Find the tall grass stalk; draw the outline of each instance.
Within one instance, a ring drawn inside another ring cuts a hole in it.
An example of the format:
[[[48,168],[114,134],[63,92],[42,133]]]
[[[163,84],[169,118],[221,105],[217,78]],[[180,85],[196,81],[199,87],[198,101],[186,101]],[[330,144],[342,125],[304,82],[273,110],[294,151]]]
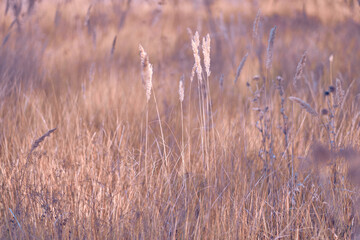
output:
[[[184,92],[184,75],[183,75],[180,80],[179,83],[179,98],[181,110],[181,157],[182,159],[183,173],[182,173],[185,177],[186,171],[185,159],[184,154],[185,149],[184,146],[184,117],[183,110]]]
[[[147,183],[148,179],[148,165],[147,167],[148,159],[148,142],[149,120],[149,101],[151,96],[152,86],[152,81],[153,69],[151,64],[150,64],[148,55],[145,51],[143,47],[139,45],[140,56],[141,62],[141,71],[142,81],[145,86],[146,94],[146,119],[145,140],[145,151],[144,158],[145,156],[144,162],[145,180]]]
[[[193,37],[192,40],[192,48],[195,61],[196,72],[198,81],[197,90],[198,88],[198,97],[199,95],[198,101],[199,105],[200,123],[200,129],[202,157],[204,170],[206,173],[206,169],[208,169],[208,152],[207,141],[206,118],[206,109],[205,102],[204,102],[206,98],[206,84],[203,79],[203,74],[200,55],[199,52],[200,44],[200,40],[198,32],[196,32]]]
[[[203,37],[202,46],[203,53],[204,59],[204,64],[206,71],[206,81],[205,85],[206,101],[206,112],[207,120],[206,133],[211,131],[211,137],[209,133],[207,137],[207,138],[208,158],[207,170],[207,174],[210,174],[210,168],[211,164],[209,160],[214,159],[215,149],[215,134],[213,118],[212,105],[211,93],[210,84],[210,78],[211,70],[210,72],[211,54],[210,56],[211,50],[211,39],[209,34],[207,34],[206,37]]]

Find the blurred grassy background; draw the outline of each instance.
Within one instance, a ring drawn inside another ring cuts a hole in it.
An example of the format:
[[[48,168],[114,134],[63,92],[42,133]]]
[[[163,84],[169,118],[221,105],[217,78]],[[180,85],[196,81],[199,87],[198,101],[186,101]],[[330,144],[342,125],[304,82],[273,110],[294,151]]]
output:
[[[358,152],[360,141],[359,115],[360,7],[357,1],[333,0],[205,1],[130,1],[92,1],[88,0],[40,1],[7,0],[0,3],[0,190],[0,235],[2,239],[41,238],[132,239],[301,239],[313,237],[317,239],[356,239],[358,226]],[[209,33],[211,37],[211,75],[208,88],[211,92],[212,135],[201,124],[197,83],[189,81],[194,61],[190,40],[196,30],[202,37]],[[289,119],[289,145],[285,147],[279,94],[276,85],[276,76],[282,76],[285,97],[296,96],[307,102],[318,112],[329,108],[324,92],[339,79],[346,94],[343,106],[335,111],[336,148],[331,150],[328,138],[330,126],[329,115],[313,118],[286,99],[285,111]],[[271,90],[271,145],[272,152],[261,152],[263,141],[257,123],[262,121],[253,108],[257,106],[250,88],[254,91],[261,89],[261,82],[252,81],[254,75],[266,80]],[[153,85],[157,100],[146,104],[145,91],[141,84],[139,43],[144,46],[154,67]],[[268,73],[264,67],[270,29],[277,25],[272,68]],[[307,60],[302,79],[295,88],[291,83],[303,52],[307,50]],[[149,110],[149,139],[148,168],[144,168],[145,110]],[[178,95],[179,78],[185,75],[185,99],[183,106],[185,129],[181,128],[181,110]],[[204,167],[201,136],[209,134],[208,159],[210,166]],[[55,126],[57,130],[32,150],[33,142]],[[248,58],[236,84],[234,80],[239,63],[247,52]],[[253,38],[253,22],[260,9],[261,19],[257,37]],[[339,181],[334,185],[330,171],[335,157]],[[264,167],[263,155],[275,156],[270,168]],[[186,173],[181,171],[181,151],[186,152]],[[295,165],[295,177],[287,170],[291,160]],[[181,148],[182,130],[186,136],[185,149]],[[159,127],[159,122],[164,129],[164,140]],[[285,157],[284,152],[290,152],[291,158]],[[163,144],[168,153],[164,157]]]

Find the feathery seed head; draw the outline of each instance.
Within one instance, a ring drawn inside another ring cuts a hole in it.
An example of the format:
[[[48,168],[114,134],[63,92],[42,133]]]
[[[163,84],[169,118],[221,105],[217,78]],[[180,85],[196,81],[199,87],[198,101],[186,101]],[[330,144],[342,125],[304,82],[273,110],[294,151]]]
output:
[[[339,106],[343,103],[341,102],[343,102],[345,93],[341,85],[341,81],[338,77],[336,80],[336,93],[335,98],[336,104],[334,105]]]
[[[204,59],[204,65],[206,70],[207,76],[208,77],[209,77],[211,73],[210,68],[210,43],[211,39],[209,34],[207,34],[205,39],[205,37],[204,37],[202,42],[202,46]]]
[[[141,62],[143,65],[146,60],[147,56],[147,54],[141,44],[139,44],[139,52],[141,60]]]
[[[190,81],[192,82],[195,76],[196,70],[197,68],[196,63],[194,63],[191,74]]]
[[[248,56],[248,53],[246,53],[244,57],[242,59],[237,69],[236,77],[235,78],[234,83],[236,83],[238,79],[243,68]]]
[[[275,26],[271,29],[268,43],[267,54],[266,65],[266,69],[270,69],[272,64],[273,52],[273,48],[276,32],[277,27]]]
[[[199,53],[199,47],[200,43],[199,36],[198,32],[196,32],[192,39],[191,44],[192,42],[192,48],[195,61],[196,71],[198,79],[199,82],[202,83],[202,70],[201,61]]]
[[[307,103],[299,98],[295,97],[291,97],[293,96],[289,97],[290,100],[294,102],[295,102],[301,106],[301,108],[305,110],[310,114],[314,116],[318,116],[318,113]]]
[[[297,81],[301,79],[303,73],[303,69],[304,70],[307,58],[306,54],[308,53],[305,51],[302,56],[297,66],[296,72],[295,75],[293,79],[293,84],[296,88],[296,85]]]
[[[180,77],[179,86],[179,98],[180,102],[183,102],[184,98],[184,75],[182,75],[181,79]]]
[[[258,34],[258,30],[260,23],[260,19],[261,13],[260,9],[259,9],[255,18],[253,25],[253,36],[254,40],[256,38]]]
[[[143,47],[140,44],[139,47],[141,62],[141,71],[142,81],[145,86],[146,91],[147,103],[150,99],[152,87],[152,82],[153,68],[149,61],[149,59],[148,55],[145,51]]]

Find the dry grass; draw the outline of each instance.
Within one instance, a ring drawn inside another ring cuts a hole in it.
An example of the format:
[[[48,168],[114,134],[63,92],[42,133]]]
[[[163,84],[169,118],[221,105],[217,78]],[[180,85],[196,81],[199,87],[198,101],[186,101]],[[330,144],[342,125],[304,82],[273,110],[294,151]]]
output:
[[[18,1],[11,1],[6,15],[0,13],[0,239],[322,239],[356,239],[360,236],[359,213],[360,81],[360,43],[358,5],[356,1],[305,0],[289,6],[288,1],[259,1],[258,6],[251,1],[198,1],[170,1],[154,2],[118,1],[108,2],[81,0],[58,2],[46,1],[17,5]],[[0,4],[0,12],[5,13],[7,0]]]
[[[318,116],[318,114],[309,104],[302,100],[296,97],[289,97],[290,100],[295,102],[299,104],[301,107],[301,108],[305,110],[309,113],[314,116]]]

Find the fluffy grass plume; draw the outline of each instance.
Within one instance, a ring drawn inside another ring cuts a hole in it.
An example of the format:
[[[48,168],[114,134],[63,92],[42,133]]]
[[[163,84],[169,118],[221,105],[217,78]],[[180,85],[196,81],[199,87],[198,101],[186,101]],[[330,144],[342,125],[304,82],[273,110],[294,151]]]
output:
[[[297,84],[297,81],[301,79],[305,66],[307,57],[306,54],[308,53],[305,51],[302,56],[297,66],[295,75],[293,79],[293,84],[295,88]]]
[[[234,83],[236,83],[239,77],[244,66],[248,56],[248,53],[246,53],[244,57],[242,59],[237,69],[236,75],[235,78]]]
[[[275,38],[276,32],[277,27],[275,26],[271,29],[269,37],[267,50],[266,65],[266,69],[270,69],[272,65],[273,55],[273,50]]]
[[[183,102],[184,98],[184,75],[182,75],[181,79],[180,77],[179,86],[179,98],[180,102]]]
[[[190,78],[190,82],[193,82],[193,80],[195,76],[196,71],[197,67],[195,62],[192,68]]]
[[[341,106],[342,102],[343,102],[345,93],[343,89],[341,83],[341,81],[338,77],[336,80],[336,85],[335,102],[335,106]]]
[[[202,44],[204,60],[204,64],[207,75],[207,77],[209,77],[211,73],[210,68],[210,60],[211,62],[210,51],[211,45],[210,43],[211,39],[209,34],[207,34],[206,37],[203,38]]]
[[[318,116],[318,113],[307,103],[301,99],[296,97],[290,96],[292,97],[289,97],[290,100],[294,102],[295,102],[301,106],[301,108],[308,112],[310,114],[314,116]]]
[[[141,62],[141,73],[143,84],[145,85],[147,102],[150,100],[152,87],[152,82],[153,68],[149,61],[149,59],[148,55],[145,51],[143,47],[140,44],[139,47]]]
[[[200,41],[199,36],[199,32],[198,34],[197,30],[193,37],[191,41],[191,44],[194,57],[195,61],[195,64],[197,76],[199,82],[202,83],[202,71],[201,60],[199,52]],[[209,63],[210,65],[210,62]]]
[[[256,16],[253,23],[253,29],[252,33],[253,35],[253,39],[255,39],[258,35],[258,31],[260,23],[261,25],[260,19],[261,21],[261,13],[260,8],[257,12]]]

